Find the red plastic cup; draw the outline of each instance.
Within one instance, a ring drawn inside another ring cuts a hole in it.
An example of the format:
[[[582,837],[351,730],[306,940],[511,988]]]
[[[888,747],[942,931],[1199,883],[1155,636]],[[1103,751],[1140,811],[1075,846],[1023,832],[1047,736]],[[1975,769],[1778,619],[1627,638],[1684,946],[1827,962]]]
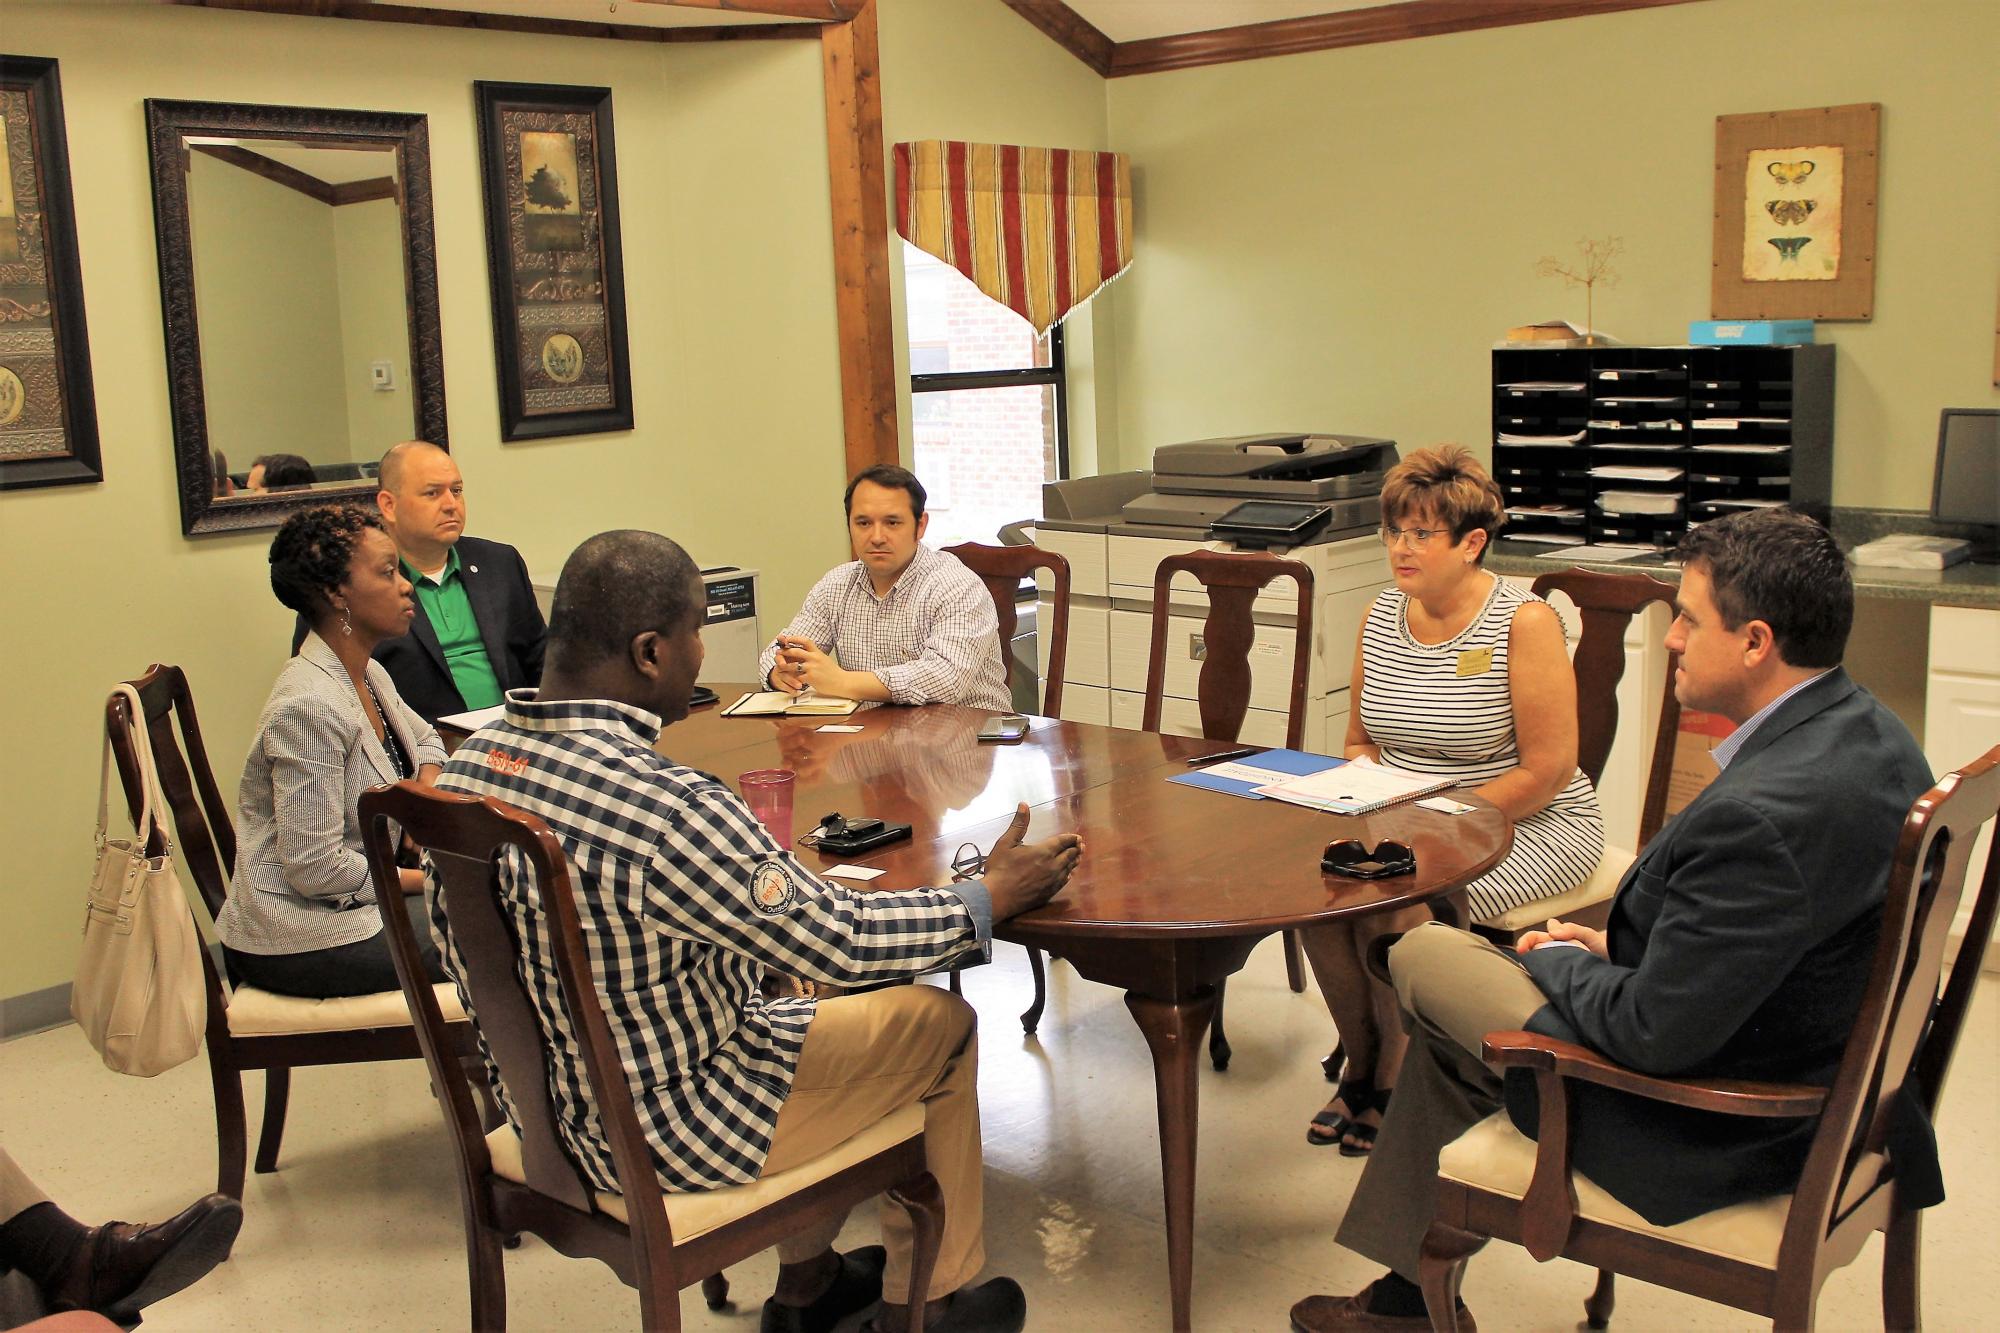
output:
[[[792,844],[792,834],[795,775],[790,769],[762,769],[742,773],[739,778],[740,791],[748,807],[781,848],[789,848]]]

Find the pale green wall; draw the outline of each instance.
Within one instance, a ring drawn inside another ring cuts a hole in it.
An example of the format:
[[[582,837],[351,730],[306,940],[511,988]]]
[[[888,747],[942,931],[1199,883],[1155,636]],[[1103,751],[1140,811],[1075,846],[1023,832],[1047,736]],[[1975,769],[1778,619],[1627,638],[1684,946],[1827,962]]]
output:
[[[1684,342],[1688,320],[1708,317],[1715,116],[1869,101],[1883,103],[1877,301],[1872,323],[1820,325],[1820,340],[1838,344],[1835,503],[1925,508],[1939,407],[1991,406],[2000,182],[1993,151],[2000,128],[2000,5],[1988,0],[1716,0],[1706,3],[1475,32],[1109,81],[1111,142],[1137,164],[1137,264],[1117,288],[1117,410],[1123,467],[1144,466],[1159,443],[1270,428],[1385,433],[1408,445],[1456,439],[1485,452],[1490,444],[1489,347],[1511,324],[1583,314],[1583,294],[1533,274],[1541,255],[1571,256],[1579,237],[1623,236],[1622,283],[1597,298],[1598,324],[1629,342]]]
[[[146,96],[414,111],[428,114],[451,440],[468,480],[473,531],[519,544],[537,569],[553,569],[582,537],[613,526],[645,526],[676,536],[701,560],[762,567],[769,616],[784,616],[843,548],[837,514],[843,464],[820,55],[814,41],[681,46],[542,38],[179,8],[3,3],[0,13],[6,51],[59,57],[106,482],[0,494],[0,714],[13,758],[0,777],[7,854],[0,876],[0,997],[32,992],[70,978],[87,868],[102,699],[110,683],[161,660],[188,668],[222,784],[232,793],[260,703],[284,659],[290,620],[267,591],[267,534],[183,539],[176,504],[142,102]],[[472,91],[475,78],[613,87],[637,426],[631,433],[500,445]]]
[[[948,139],[1102,151],[1108,148],[1105,82],[997,0],[882,0],[879,6],[885,151],[901,140]],[[1111,288],[1064,322],[1068,367],[1068,414],[1072,470],[1080,476],[1106,468],[1116,440]],[[895,237],[892,203],[892,276],[901,434],[909,440],[908,349],[903,338],[901,240]],[[888,183],[893,201],[895,184],[892,158]]]
[[[211,446],[224,450],[233,471],[243,473],[258,454],[293,453],[316,465],[350,459],[347,399],[341,382],[342,340],[341,277],[335,251],[334,209],[308,195],[202,153],[191,153],[188,192],[194,259],[195,298],[201,329],[204,392]]]
[[[415,417],[411,390],[406,282],[400,213],[395,200],[381,199],[330,208],[339,281],[341,350],[339,365],[349,436],[346,458],[362,462],[379,457],[385,444],[413,434]],[[379,392],[371,386],[370,364],[385,359],[392,367],[393,389]]]

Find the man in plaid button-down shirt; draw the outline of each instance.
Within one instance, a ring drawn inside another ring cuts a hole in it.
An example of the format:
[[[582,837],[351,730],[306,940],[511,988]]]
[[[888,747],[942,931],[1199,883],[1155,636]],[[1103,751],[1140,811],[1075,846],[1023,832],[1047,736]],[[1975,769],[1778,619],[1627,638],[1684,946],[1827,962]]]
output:
[[[927,1161],[944,1194],[945,1226],[931,1288],[927,1327],[1021,1329],[1026,1300],[1009,1278],[967,1287],[984,1263],[974,1012],[937,987],[905,986],[824,1000],[762,997],[758,985],[767,969],[842,987],[906,978],[985,951],[993,922],[1045,903],[1073,871],[1082,849],[1074,834],[1023,846],[1026,806],[989,858],[983,880],[898,892],[860,892],[823,881],[776,843],[726,785],[656,753],[662,724],[683,718],[704,655],[699,635],[705,599],[697,569],[677,545],[653,533],[609,532],[584,543],[566,564],[557,589],[542,687],[510,693],[503,720],[478,732],[452,757],[439,788],[498,798],[547,822],[570,863],[591,964],[663,1189],[690,1192],[747,1181],[815,1158],[905,1104],[924,1105]],[[888,1253],[833,1254],[841,1219],[780,1244],[779,1288],[764,1312],[763,1330],[824,1329],[877,1298],[907,1293],[910,1225],[902,1209],[885,1204],[881,1222]],[[547,933],[531,890],[505,870],[501,882],[545,1040],[557,1134],[598,1189],[617,1188],[611,1156],[547,958]],[[448,969],[457,974],[457,953],[434,897],[431,911]],[[906,1307],[885,1305],[877,1325],[890,1333],[904,1326]],[[514,1102],[489,1060],[489,1075],[511,1120]]]
[[[981,580],[955,558],[920,544],[928,525],[925,489],[913,474],[897,465],[879,465],[863,470],[848,485],[845,500],[854,559],[819,579],[792,622],[762,654],[759,668],[770,687],[792,693],[808,688],[824,696],[901,704],[950,703],[1007,712],[1011,707],[993,603]]]

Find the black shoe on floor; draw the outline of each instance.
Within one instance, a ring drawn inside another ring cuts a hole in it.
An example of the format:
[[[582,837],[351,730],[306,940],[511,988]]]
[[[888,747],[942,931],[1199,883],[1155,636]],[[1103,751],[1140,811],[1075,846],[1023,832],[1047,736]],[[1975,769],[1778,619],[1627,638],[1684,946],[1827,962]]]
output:
[[[759,1333],[830,1333],[842,1320],[875,1304],[881,1298],[886,1252],[882,1246],[869,1246],[841,1255],[839,1269],[831,1285],[809,1306],[784,1305],[773,1297],[764,1302]]]
[[[228,1256],[242,1221],[241,1204],[226,1196],[211,1193],[165,1222],[145,1226],[116,1222],[92,1228],[70,1264],[69,1272],[47,1292],[51,1311],[92,1310],[119,1324],[135,1324],[142,1308],[181,1290],[206,1274]]]
[[[951,1296],[944,1312],[939,1318],[925,1320],[925,1333],[1022,1333],[1026,1323],[1026,1300],[1022,1287],[1013,1279],[1003,1276],[991,1279],[977,1287],[962,1288]],[[878,1324],[867,1325],[867,1333],[877,1333]]]

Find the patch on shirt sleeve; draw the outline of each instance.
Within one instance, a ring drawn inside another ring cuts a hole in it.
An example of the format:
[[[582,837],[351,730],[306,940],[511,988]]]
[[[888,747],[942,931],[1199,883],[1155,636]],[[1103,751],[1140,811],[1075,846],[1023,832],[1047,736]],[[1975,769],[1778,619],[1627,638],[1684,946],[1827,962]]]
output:
[[[777,856],[759,863],[752,873],[750,886],[752,901],[758,911],[770,916],[782,916],[789,913],[799,899],[799,884],[788,866]]]

